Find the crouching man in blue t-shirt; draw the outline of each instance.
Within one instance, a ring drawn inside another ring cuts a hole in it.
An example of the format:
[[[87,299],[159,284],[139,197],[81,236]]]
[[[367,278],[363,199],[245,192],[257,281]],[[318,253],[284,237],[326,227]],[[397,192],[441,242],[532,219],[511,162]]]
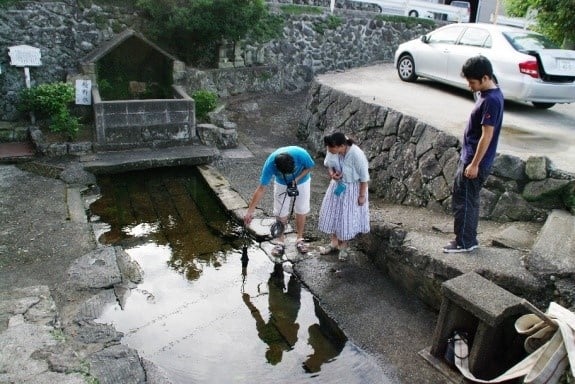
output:
[[[304,240],[304,230],[306,217],[310,210],[310,192],[311,176],[310,171],[316,163],[305,149],[297,146],[287,146],[279,148],[269,155],[263,166],[260,178],[260,183],[253,194],[244,218],[245,225],[249,225],[252,221],[255,208],[263,197],[267,186],[274,180],[274,202],[273,213],[277,220],[282,223],[285,228],[294,198],[295,225],[297,234],[296,247],[301,254],[308,252],[308,247]],[[280,231],[277,243],[272,251],[272,256],[281,257],[285,252],[285,235]]]

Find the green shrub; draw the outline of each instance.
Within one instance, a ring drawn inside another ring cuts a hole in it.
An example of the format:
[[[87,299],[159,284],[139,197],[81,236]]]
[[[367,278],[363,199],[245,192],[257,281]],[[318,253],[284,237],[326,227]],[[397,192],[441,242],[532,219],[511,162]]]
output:
[[[5,7],[7,7],[16,3],[18,1],[16,0],[0,0],[0,8]]]
[[[212,92],[205,90],[199,90],[192,94],[192,97],[195,101],[195,105],[196,117],[198,120],[203,121],[207,118],[208,113],[214,110],[217,106],[218,98],[216,94]]]
[[[68,138],[74,138],[80,127],[79,119],[70,114],[70,104],[75,101],[75,92],[74,88],[71,84],[60,82],[56,83],[48,83],[22,90],[20,97],[19,110],[24,113],[29,112],[33,112],[40,120],[45,119],[48,125],[48,129],[53,132],[61,132],[68,136]]]
[[[313,27],[315,31],[319,34],[323,34],[326,30],[334,30],[338,28],[343,22],[343,21],[340,17],[332,15],[330,15],[324,20],[320,20],[315,23],[314,23]]]
[[[248,37],[258,42],[263,43],[282,36],[285,23],[285,20],[283,16],[277,14],[267,13],[253,26],[252,30],[248,33]]]

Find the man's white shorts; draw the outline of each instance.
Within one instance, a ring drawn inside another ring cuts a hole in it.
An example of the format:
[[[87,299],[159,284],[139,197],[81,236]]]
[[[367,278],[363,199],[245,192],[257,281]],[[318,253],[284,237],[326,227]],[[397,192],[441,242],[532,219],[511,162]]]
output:
[[[293,197],[287,196],[287,186],[274,182],[274,216],[284,218],[288,217],[290,213]],[[307,214],[310,210],[310,191],[311,179],[297,186],[299,194],[295,197],[294,214]]]

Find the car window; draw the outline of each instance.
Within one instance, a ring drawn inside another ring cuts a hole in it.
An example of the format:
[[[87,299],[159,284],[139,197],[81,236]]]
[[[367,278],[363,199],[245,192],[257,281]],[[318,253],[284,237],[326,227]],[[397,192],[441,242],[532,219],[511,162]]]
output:
[[[455,6],[457,7],[469,9],[470,7],[470,3],[465,1],[452,1],[449,5]]]
[[[428,37],[428,43],[435,43],[454,44],[461,33],[464,27],[452,27],[438,30],[429,34]]]
[[[467,28],[463,34],[459,42],[460,45],[465,45],[469,46],[482,47],[489,38],[490,36],[488,31],[482,29],[476,28]]]
[[[504,32],[503,34],[512,46],[518,51],[530,51],[544,49],[556,49],[559,47],[543,35],[532,33],[520,31],[521,32]]]

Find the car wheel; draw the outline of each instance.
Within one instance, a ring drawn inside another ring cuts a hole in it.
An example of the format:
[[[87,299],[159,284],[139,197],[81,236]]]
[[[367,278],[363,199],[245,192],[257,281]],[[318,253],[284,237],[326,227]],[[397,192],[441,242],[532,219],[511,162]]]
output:
[[[554,106],[556,104],[554,103],[548,103],[532,102],[533,106],[538,109],[548,109]]]
[[[398,75],[402,81],[411,82],[415,81],[417,78],[415,71],[415,66],[414,61],[411,55],[407,54],[400,57],[398,61],[397,67]]]
[[[409,10],[408,16],[413,17],[418,17],[419,15],[417,11],[415,10],[411,10],[410,12]]]

